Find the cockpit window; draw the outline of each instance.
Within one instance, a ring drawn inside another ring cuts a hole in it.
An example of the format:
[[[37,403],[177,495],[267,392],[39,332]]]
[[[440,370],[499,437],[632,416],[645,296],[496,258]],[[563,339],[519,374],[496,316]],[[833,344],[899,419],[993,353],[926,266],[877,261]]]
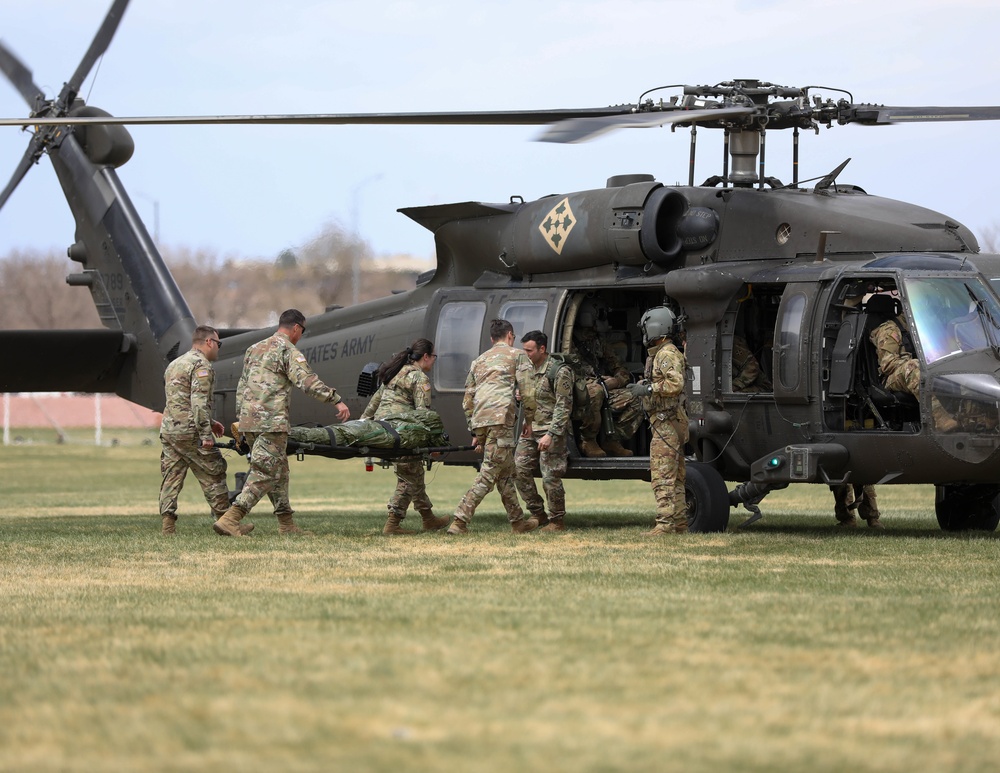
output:
[[[966,278],[922,277],[907,277],[905,281],[906,295],[926,361],[930,363],[955,354],[992,347],[1000,338],[1000,305],[993,294],[978,280]]]

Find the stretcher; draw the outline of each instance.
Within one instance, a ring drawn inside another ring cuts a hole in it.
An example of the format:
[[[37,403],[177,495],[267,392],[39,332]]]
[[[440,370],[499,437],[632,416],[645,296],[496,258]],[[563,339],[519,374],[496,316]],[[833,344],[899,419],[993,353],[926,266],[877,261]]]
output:
[[[429,461],[444,454],[473,450],[472,445],[458,446],[450,445],[439,416],[436,412],[425,409],[416,409],[389,416],[382,420],[363,419],[325,426],[303,426],[290,428],[287,448],[288,454],[301,458],[306,455],[317,455],[335,459],[376,458],[387,461],[403,458],[419,457]],[[233,424],[232,431],[235,441],[227,446],[245,454],[250,450],[237,425]]]

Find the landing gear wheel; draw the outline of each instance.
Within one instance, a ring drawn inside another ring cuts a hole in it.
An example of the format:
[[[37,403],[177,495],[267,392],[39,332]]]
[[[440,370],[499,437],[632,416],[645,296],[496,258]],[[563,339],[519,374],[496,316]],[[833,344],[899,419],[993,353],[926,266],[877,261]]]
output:
[[[997,485],[948,485],[936,487],[936,495],[935,510],[940,527],[946,531],[980,530],[995,531],[1000,523],[1000,498]]]
[[[720,474],[712,467],[703,463],[691,462],[686,465],[686,479],[685,492],[688,511],[688,528],[690,532],[700,533],[723,532],[728,528],[730,513],[730,506],[727,488]]]

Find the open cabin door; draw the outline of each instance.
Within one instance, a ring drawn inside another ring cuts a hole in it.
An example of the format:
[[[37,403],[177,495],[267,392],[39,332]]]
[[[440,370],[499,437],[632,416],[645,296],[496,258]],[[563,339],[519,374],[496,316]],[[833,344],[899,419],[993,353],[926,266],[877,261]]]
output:
[[[773,381],[775,401],[779,403],[801,404],[810,402],[813,391],[811,374],[817,369],[819,364],[813,345],[816,338],[813,334],[813,320],[818,288],[816,283],[797,282],[786,285],[778,310],[774,333],[773,358]]]

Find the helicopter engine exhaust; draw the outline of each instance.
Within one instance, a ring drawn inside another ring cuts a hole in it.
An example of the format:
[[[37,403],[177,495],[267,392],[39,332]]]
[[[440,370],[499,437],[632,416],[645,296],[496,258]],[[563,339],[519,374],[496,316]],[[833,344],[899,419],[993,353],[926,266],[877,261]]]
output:
[[[592,267],[614,263],[636,266],[652,263],[662,268],[671,266],[681,253],[683,241],[678,228],[688,208],[687,198],[680,193],[654,181],[650,175],[610,178],[608,188],[552,196],[520,205],[500,241],[508,246],[500,260],[511,270],[523,274],[545,273]],[[627,184],[613,185],[622,179]],[[642,181],[631,183],[638,176]]]

